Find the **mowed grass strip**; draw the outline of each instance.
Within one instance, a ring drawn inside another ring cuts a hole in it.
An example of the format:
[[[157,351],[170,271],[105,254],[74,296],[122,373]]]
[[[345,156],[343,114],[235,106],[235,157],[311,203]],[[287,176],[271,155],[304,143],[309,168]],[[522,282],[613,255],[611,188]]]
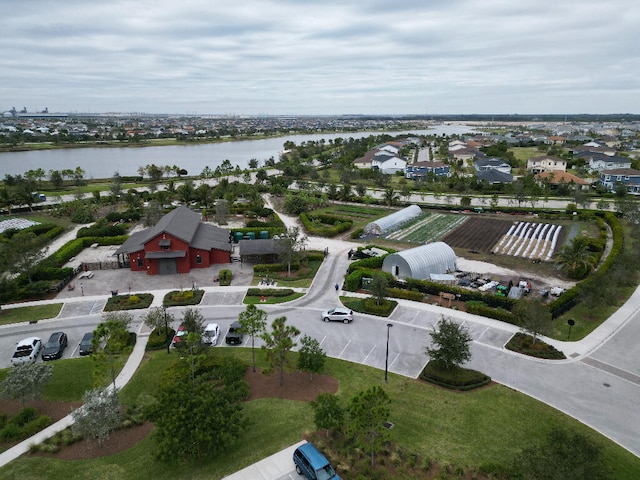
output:
[[[478,466],[491,462],[508,464],[522,448],[542,442],[544,436],[554,425],[589,436],[602,446],[607,463],[612,470],[612,478],[633,480],[640,476],[640,459],[573,419],[538,401],[500,385],[493,385],[468,393],[450,392],[417,380],[390,374],[388,384],[383,384],[383,371],[361,365],[329,358],[324,372],[337,378],[340,383],[338,395],[344,405],[357,393],[374,385],[382,385],[392,399],[390,421],[396,425],[390,432],[391,439],[409,451],[438,462],[459,466]],[[165,462],[155,459],[153,439],[147,438],[128,451],[105,458],[70,462],[25,456],[0,469],[0,479],[27,478],[70,479],[91,477],[91,471],[98,478],[136,479],[140,478],[171,479],[218,479],[239,470],[300,440],[304,432],[315,430],[312,410],[308,403],[277,399],[261,399],[245,403],[245,412],[251,424],[238,441],[224,452],[190,463],[183,463],[172,457]],[[154,394],[162,371],[178,354],[162,352],[149,353],[132,380],[121,392],[123,403],[132,404],[139,395]],[[251,348],[216,348],[210,352],[216,355],[236,355],[250,363]],[[256,350],[259,366],[264,366],[264,351]]]
[[[35,321],[57,317],[63,307],[63,303],[55,303],[53,304],[46,304],[12,308],[3,308],[0,312],[0,325],[15,323]]]

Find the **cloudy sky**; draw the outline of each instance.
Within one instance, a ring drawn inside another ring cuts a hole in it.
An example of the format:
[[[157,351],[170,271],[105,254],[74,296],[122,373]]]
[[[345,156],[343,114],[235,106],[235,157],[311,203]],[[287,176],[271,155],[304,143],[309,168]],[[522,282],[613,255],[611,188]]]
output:
[[[640,113],[640,8],[636,0],[223,0],[0,0],[0,110],[25,107],[32,112],[48,107],[50,112],[117,112],[247,114],[431,114],[490,113]]]

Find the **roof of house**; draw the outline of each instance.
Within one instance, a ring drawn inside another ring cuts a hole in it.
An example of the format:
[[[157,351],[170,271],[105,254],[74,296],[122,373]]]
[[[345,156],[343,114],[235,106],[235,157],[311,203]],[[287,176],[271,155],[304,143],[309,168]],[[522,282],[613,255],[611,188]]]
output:
[[[146,243],[161,234],[166,233],[187,243],[190,247],[205,250],[217,249],[230,252],[232,248],[229,242],[230,230],[201,222],[199,214],[184,206],[179,206],[161,218],[155,226],[133,234],[122,246],[116,250],[115,254],[130,253],[143,250]]]
[[[573,183],[577,185],[587,185],[591,183],[583,179],[570,173],[559,171],[554,172],[543,172],[535,175],[536,178],[543,180],[548,179],[550,183],[555,185],[565,183],[563,184],[568,184]]]
[[[635,176],[640,176],[640,170],[638,170],[630,168],[621,168],[619,169],[615,169],[607,170],[600,172],[600,175],[614,175]]]
[[[492,158],[481,158],[477,159],[474,163],[477,167],[481,167],[490,166],[496,168],[506,166],[510,166],[508,163],[500,159],[495,158],[491,157]]]
[[[416,162],[409,164],[407,164],[407,167],[415,167],[436,168],[448,167],[450,166],[442,162],[436,161],[418,161],[420,162]]]
[[[566,163],[566,160],[561,158],[556,157],[547,155],[531,157],[530,157],[527,162],[540,162],[545,161],[562,162]]]
[[[479,171],[476,175],[478,179],[483,180],[489,183],[512,183],[514,179],[513,175],[506,173],[496,169],[489,169],[487,170]]]

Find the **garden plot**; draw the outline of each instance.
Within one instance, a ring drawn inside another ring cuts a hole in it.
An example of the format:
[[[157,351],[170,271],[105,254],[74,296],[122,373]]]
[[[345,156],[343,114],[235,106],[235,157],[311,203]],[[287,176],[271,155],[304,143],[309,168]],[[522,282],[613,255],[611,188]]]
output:
[[[501,220],[489,218],[482,216],[464,216],[469,220],[444,237],[443,241],[452,247],[474,251],[490,252],[503,235],[507,233],[513,222],[508,220]]]
[[[424,244],[439,241],[444,237],[467,221],[469,217],[464,215],[436,214],[429,214],[407,227],[393,232],[387,235],[386,238],[405,242]]]
[[[517,222],[512,225],[504,236],[500,240],[493,249],[493,253],[532,259],[542,261],[549,261],[555,252],[557,246],[564,236],[564,232],[561,225],[557,225],[545,223],[527,222]]]

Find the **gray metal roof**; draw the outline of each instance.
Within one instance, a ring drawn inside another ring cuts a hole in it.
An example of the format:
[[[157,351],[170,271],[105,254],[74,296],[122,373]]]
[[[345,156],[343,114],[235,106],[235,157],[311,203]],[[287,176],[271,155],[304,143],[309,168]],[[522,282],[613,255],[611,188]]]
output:
[[[436,242],[388,255],[383,261],[382,270],[390,273],[399,278],[429,279],[432,274],[444,274],[453,272],[457,270],[456,255],[452,248],[443,242]]]
[[[272,254],[277,255],[281,253],[282,249],[278,240],[270,239],[263,239],[245,240],[243,239],[238,242],[240,256],[255,255],[267,255]]]
[[[381,234],[392,230],[406,223],[422,214],[421,208],[417,205],[410,205],[410,206],[379,219],[366,225],[364,229],[364,233],[369,234]]]
[[[184,206],[180,206],[162,217],[154,227],[135,233],[121,246],[116,250],[115,254],[128,254],[144,249],[144,244],[161,234],[165,233],[184,241],[194,248],[205,250],[216,249],[226,251],[231,251],[232,247],[229,241],[230,230],[207,224],[201,223],[199,214]]]

